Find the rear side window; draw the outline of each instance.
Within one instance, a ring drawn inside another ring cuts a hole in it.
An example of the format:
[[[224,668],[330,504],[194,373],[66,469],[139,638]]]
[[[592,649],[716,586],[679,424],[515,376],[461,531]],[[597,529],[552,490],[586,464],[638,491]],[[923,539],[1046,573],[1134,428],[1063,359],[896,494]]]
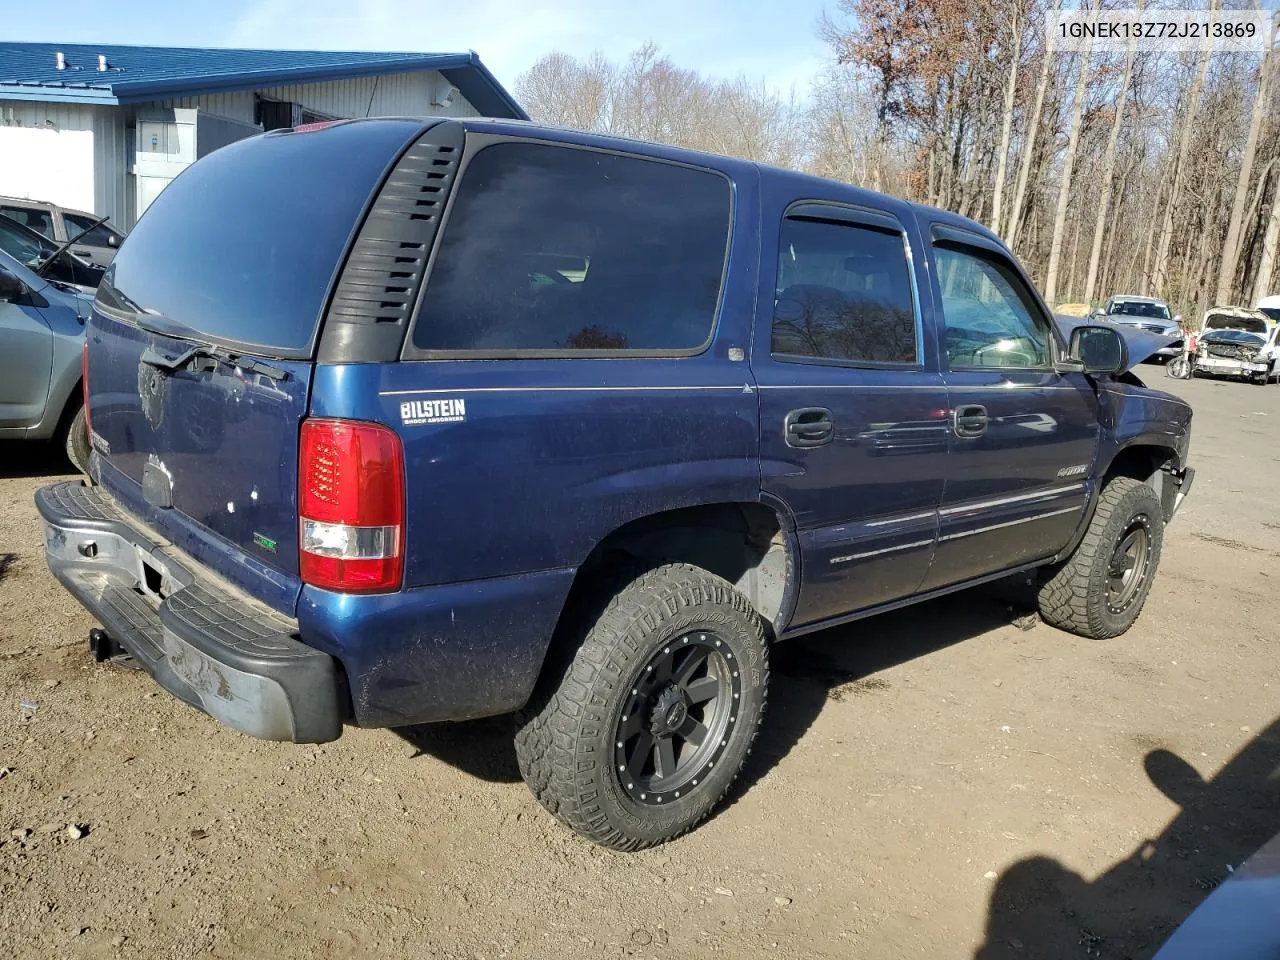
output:
[[[720,295],[730,223],[729,181],[715,173],[668,163],[587,150],[527,143],[503,143],[484,148],[472,158],[460,183],[415,325],[411,343],[418,351],[551,355],[697,352],[709,341]]]
[[[0,213],[11,218],[50,239],[54,237],[52,217],[49,211],[35,208],[0,206]]]
[[[309,357],[328,288],[367,201],[380,185],[383,173],[422,126],[416,122],[382,120],[339,124],[306,132],[275,132],[238,141],[207,155],[182,173],[160,193],[122,245],[99,290],[99,305],[126,316],[143,311],[161,314],[212,339],[283,357]]]
[[[813,220],[785,219],[782,226],[773,315],[771,352],[778,357],[870,364],[915,364],[917,360],[915,312],[903,234],[864,226]]]

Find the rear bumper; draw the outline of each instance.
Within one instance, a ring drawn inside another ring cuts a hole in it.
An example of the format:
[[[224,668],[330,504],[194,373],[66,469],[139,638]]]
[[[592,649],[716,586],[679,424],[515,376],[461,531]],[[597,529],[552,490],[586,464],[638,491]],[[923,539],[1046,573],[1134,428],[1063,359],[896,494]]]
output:
[[[52,573],[157,682],[174,695],[238,731],[265,739],[304,742],[325,742],[339,737],[344,714],[341,672],[334,658],[297,640],[297,624],[255,602],[201,568],[167,542],[129,521],[104,491],[72,481],[43,487],[35,494],[36,506],[44,521],[47,560]]]

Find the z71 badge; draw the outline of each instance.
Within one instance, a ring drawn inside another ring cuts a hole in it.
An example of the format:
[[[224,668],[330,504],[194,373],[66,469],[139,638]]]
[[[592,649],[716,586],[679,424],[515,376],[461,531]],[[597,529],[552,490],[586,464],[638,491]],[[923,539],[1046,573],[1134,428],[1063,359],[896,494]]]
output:
[[[465,401],[460,398],[448,398],[450,399],[405,401],[400,404],[401,423],[405,426],[427,424],[461,422],[465,420]]]

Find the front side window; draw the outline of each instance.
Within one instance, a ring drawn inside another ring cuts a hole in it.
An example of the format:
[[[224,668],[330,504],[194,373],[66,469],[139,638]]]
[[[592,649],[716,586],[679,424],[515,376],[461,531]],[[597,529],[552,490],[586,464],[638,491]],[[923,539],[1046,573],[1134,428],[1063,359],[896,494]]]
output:
[[[0,206],[0,213],[34,230],[49,239],[53,239],[54,234],[51,214],[46,210],[23,207]]]
[[[1013,270],[999,259],[965,249],[934,246],[945,331],[945,351],[952,368],[1048,368],[1051,363],[1051,336],[1046,326],[1038,321],[1028,293]]]
[[[462,176],[414,327],[411,343],[420,351],[560,354],[650,352],[697,352],[708,342],[719,301],[730,223],[730,188],[726,178],[710,172],[657,161],[581,149],[528,143],[501,143],[478,151]]]
[[[81,243],[91,246],[107,247],[112,236],[120,236],[104,224],[94,225],[94,219],[77,215],[63,213],[63,218],[66,225],[68,238],[85,231],[79,239]]]
[[[903,234],[865,226],[804,219],[785,219],[782,226],[773,315],[771,350],[775,356],[875,364],[914,364],[918,362],[915,313]]]

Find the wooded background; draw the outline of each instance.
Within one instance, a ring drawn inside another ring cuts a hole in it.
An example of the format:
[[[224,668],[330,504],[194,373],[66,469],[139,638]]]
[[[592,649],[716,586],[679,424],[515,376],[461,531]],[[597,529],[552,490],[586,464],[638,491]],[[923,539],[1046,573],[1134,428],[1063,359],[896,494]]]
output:
[[[1280,86],[1276,54],[1047,52],[1044,16],[1058,0],[843,0],[817,25],[832,57],[803,100],[746,79],[722,81],[676,65],[650,43],[620,62],[550,53],[517,80],[517,96],[535,119],[721,153],[805,171],[945,208],[988,224],[1019,255],[1050,303],[1098,302],[1117,292],[1162,296],[1194,326],[1212,304],[1254,305],[1260,297],[1280,292],[1276,251],[1280,236]],[[1189,9],[1217,9],[1221,0],[1182,5]],[[1098,9],[1099,0],[1084,0],[1086,9]]]

